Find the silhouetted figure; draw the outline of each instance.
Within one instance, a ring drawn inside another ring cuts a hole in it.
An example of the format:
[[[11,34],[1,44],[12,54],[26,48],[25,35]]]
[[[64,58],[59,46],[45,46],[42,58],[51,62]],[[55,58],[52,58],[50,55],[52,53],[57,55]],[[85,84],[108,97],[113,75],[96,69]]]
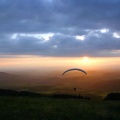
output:
[[[74,88],[74,91],[76,91],[76,88]]]

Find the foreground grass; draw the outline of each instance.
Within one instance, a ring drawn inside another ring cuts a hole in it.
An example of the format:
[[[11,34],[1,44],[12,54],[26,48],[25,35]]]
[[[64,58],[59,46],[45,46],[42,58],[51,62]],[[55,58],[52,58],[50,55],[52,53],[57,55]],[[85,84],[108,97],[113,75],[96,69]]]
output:
[[[43,97],[41,98],[20,97],[0,97],[0,120],[120,120],[120,101],[91,101],[75,99],[59,99]]]

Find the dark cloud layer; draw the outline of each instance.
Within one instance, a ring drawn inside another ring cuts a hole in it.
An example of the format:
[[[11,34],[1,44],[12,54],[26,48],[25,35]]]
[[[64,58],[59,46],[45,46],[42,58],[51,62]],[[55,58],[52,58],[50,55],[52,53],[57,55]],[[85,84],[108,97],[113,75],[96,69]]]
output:
[[[93,56],[120,56],[120,27],[119,23],[120,19],[120,0],[62,0],[1,0],[0,3],[0,54],[21,54],[27,55],[27,54],[31,55],[54,56],[82,56],[86,55]],[[37,37],[33,34],[40,34],[38,35],[45,34],[46,37],[49,32],[54,34],[46,41],[44,37]],[[78,40],[76,36],[84,36],[84,40]],[[17,37],[13,37],[15,33]],[[101,30],[107,30],[102,32]]]
[[[4,54],[21,55],[33,55],[52,56],[73,56],[86,56],[84,55],[93,56],[120,56],[120,51],[119,53],[120,47],[120,39],[112,37],[112,34],[108,33],[110,34],[102,34],[98,37],[93,35],[86,37],[86,39],[84,41],[76,39],[75,37],[66,35],[64,34],[57,35],[57,34],[52,37],[51,38],[51,39],[47,41],[42,38],[37,38],[34,36],[28,36],[16,35],[18,36],[14,39],[12,39],[10,35],[4,36],[1,35],[0,44],[0,54]]]

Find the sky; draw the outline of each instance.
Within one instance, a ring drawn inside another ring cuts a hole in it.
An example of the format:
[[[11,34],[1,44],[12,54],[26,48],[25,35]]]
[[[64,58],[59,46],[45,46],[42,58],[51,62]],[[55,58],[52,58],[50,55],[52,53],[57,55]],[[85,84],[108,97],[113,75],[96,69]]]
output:
[[[42,66],[41,61],[49,61],[49,62],[43,64],[51,65],[50,61],[54,61],[67,60],[69,61],[75,59],[74,64],[78,58],[86,56],[90,57],[99,58],[104,57],[104,58],[108,57],[113,58],[113,56],[116,61],[120,56],[120,24],[119,26],[120,18],[120,0],[0,0],[0,61],[1,61],[0,65],[2,66],[23,65],[21,61],[22,58],[26,63],[31,65],[33,63],[37,65],[35,61],[40,61],[39,65]],[[19,60],[18,64],[16,60]]]

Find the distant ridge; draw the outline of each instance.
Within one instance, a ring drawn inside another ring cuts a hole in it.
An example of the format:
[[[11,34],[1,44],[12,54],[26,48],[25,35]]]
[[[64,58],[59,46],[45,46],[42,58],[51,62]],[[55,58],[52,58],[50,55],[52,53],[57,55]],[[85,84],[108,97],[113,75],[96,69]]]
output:
[[[85,99],[89,100],[91,98],[80,96],[82,95],[78,95],[64,94],[46,94],[38,93],[27,91],[19,91],[7,89],[0,89],[0,96],[18,96],[33,97],[48,97],[55,98],[70,99]]]
[[[28,77],[20,75],[12,74],[4,72],[0,72],[0,87],[2,87],[2,85],[6,85],[7,86],[11,85],[15,86],[17,83],[19,85],[24,83],[25,84],[30,83],[28,81],[30,81],[30,77],[29,80],[28,79]],[[9,88],[8,87],[8,89],[9,89]]]
[[[19,91],[7,89],[0,89],[0,96],[23,96],[36,97],[40,97],[41,95],[41,94],[27,91]]]
[[[0,72],[0,78],[2,76],[11,75],[11,74],[4,72]]]

